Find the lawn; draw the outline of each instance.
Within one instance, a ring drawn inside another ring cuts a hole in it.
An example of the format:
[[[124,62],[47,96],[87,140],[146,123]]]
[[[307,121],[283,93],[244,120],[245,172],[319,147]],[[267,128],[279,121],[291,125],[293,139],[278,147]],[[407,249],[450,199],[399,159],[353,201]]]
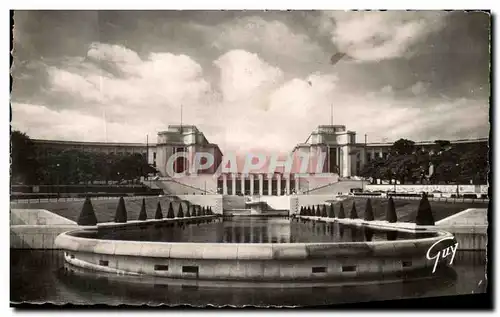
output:
[[[58,202],[45,202],[25,204],[26,203],[12,204],[12,208],[21,209],[45,209],[77,222],[84,201],[60,201]],[[488,203],[462,203],[440,202],[430,201],[431,206],[435,221],[440,220],[469,208],[488,208]],[[98,222],[108,222],[113,221],[118,203],[118,199],[112,199],[108,200],[93,200],[92,202]],[[395,199],[395,204],[397,216],[399,221],[408,222],[414,222],[417,213],[419,202],[418,200],[403,200]],[[148,218],[153,218],[157,207],[157,203],[160,202],[162,208],[163,216],[167,214],[169,204],[173,198],[165,197],[149,197],[145,199]],[[346,216],[348,216],[352,207],[355,202],[358,216],[363,219],[367,198],[354,198],[350,197],[343,201],[344,209]],[[142,198],[130,197],[125,197],[125,204],[128,215],[128,219],[133,220],[138,218],[142,202]],[[384,221],[388,199],[379,198],[371,198],[375,219]],[[334,206],[335,214],[339,213],[340,202],[336,202]],[[179,201],[173,201],[174,212],[177,214]],[[184,213],[186,210],[186,205],[184,202],[183,207]]]
[[[488,208],[488,203],[460,203],[442,202],[430,201],[430,203],[435,222],[469,208]],[[419,204],[419,200],[408,200],[394,199],[398,221],[407,222],[414,222],[417,214]],[[353,203],[355,204],[358,216],[363,219],[367,198],[354,198],[350,197],[343,201],[345,215],[348,217],[350,213]],[[388,203],[388,199],[380,198],[372,198],[371,200],[374,216],[376,220],[385,220],[385,216]],[[340,206],[340,202],[336,202],[334,205],[335,214],[338,214]]]
[[[45,202],[25,204],[26,203],[11,204],[12,208],[19,209],[45,209],[74,221],[77,221],[83,205],[84,201],[71,201]],[[110,199],[108,200],[92,200],[92,203],[98,222],[113,222],[119,199]],[[158,202],[160,202],[163,215],[166,216],[169,205],[173,198],[165,197],[145,197],[146,207],[146,211],[149,219],[154,218]],[[142,202],[142,198],[132,197],[125,197],[125,206],[127,210],[128,220],[135,220],[138,218]],[[175,214],[177,214],[177,212],[179,201],[173,201],[173,206]],[[186,205],[184,202],[183,207],[184,214],[186,211]]]

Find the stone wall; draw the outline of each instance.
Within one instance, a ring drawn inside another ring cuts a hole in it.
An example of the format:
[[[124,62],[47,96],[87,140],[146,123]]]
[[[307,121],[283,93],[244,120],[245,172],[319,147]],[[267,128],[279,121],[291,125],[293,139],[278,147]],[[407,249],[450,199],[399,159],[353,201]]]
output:
[[[55,238],[60,234],[67,231],[79,229],[75,222],[45,210],[41,209],[12,209],[10,213],[10,248],[19,249],[51,249],[55,248],[54,243]]]

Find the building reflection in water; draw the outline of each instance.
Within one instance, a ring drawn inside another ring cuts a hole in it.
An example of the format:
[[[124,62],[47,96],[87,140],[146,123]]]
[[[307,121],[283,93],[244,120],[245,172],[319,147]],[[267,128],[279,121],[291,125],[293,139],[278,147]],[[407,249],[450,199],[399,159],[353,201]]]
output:
[[[312,243],[335,242],[353,242],[408,239],[412,239],[416,237],[413,233],[377,230],[364,227],[355,227],[336,222],[332,223],[310,222],[303,223],[285,218],[265,218],[236,217],[219,222],[200,225],[188,225],[182,228],[170,226],[155,227],[135,230],[119,231],[103,234],[102,239],[109,239],[145,241],[192,242],[233,243]]]
[[[276,221],[279,219],[274,219],[274,221],[267,221],[267,219],[249,219],[250,221],[241,222],[233,221],[224,222],[224,228],[223,226],[224,233],[223,237],[224,237],[223,243],[291,243],[291,229],[294,225],[284,218],[285,221]]]

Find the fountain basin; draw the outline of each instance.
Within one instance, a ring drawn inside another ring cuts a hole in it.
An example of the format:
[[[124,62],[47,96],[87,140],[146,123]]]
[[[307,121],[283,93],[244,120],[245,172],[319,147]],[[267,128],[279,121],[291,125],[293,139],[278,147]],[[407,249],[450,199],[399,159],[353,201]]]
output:
[[[223,243],[199,242],[137,241],[120,239],[120,236],[103,239],[98,236],[98,230],[85,229],[67,232],[58,236],[55,242],[58,248],[64,250],[65,261],[73,266],[97,271],[120,274],[173,278],[206,280],[273,281],[337,281],[361,279],[385,280],[395,276],[402,278],[411,272],[418,271],[431,275],[435,261],[427,259],[426,254],[430,247],[444,238],[453,238],[450,233],[442,231],[429,231],[421,238],[386,241],[265,243]],[[447,261],[443,261],[440,265],[445,266]],[[443,244],[442,249],[450,244]]]

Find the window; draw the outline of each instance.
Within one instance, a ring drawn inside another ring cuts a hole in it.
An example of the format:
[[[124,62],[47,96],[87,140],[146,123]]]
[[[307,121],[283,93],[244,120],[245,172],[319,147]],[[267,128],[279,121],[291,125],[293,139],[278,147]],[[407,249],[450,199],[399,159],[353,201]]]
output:
[[[342,266],[342,272],[355,272],[356,270],[356,266]]]
[[[168,271],[168,265],[155,265],[154,268],[155,271]]]
[[[326,273],[326,267],[312,267],[312,273]]]
[[[99,260],[99,265],[103,266],[107,266],[109,265],[109,261],[107,260]]]
[[[182,272],[185,273],[194,273],[198,274],[199,270],[198,271],[198,266],[183,266],[182,268]]]

